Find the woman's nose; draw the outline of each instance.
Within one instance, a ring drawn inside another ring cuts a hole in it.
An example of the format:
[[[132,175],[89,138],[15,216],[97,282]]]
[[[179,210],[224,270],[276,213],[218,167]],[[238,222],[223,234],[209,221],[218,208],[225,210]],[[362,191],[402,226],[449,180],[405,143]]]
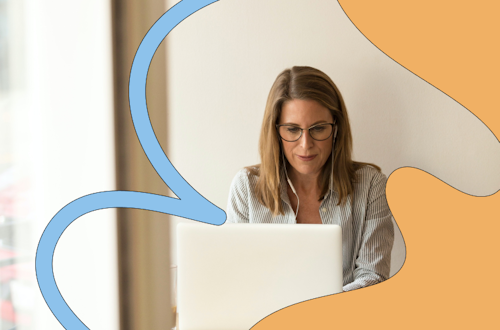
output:
[[[306,149],[313,145],[314,143],[314,141],[311,136],[309,132],[309,130],[304,130],[301,138],[300,141],[301,146]]]

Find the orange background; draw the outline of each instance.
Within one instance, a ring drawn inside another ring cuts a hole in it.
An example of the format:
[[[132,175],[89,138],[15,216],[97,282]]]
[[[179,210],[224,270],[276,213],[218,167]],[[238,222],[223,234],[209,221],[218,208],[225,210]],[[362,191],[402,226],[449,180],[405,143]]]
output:
[[[391,174],[387,186],[387,194],[389,205],[404,238],[407,252],[405,264],[398,274],[387,281],[371,287],[316,299],[294,305],[272,314],[254,326],[252,330],[292,329],[500,329],[498,313],[500,309],[500,284],[498,278],[500,271],[498,237],[500,233],[500,193],[483,197],[472,196],[453,188],[432,175],[414,168],[401,168]],[[409,0],[375,1],[341,0],[340,4],[355,26],[378,48],[397,62],[451,97],[476,115],[496,136],[500,136],[500,113],[498,98],[500,87],[500,1],[456,1],[447,0],[419,1]]]

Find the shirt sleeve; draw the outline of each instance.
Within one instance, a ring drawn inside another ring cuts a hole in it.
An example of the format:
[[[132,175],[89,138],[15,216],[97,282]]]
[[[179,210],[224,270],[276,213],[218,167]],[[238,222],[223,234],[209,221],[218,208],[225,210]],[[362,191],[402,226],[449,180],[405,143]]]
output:
[[[367,206],[363,232],[360,247],[356,261],[356,266],[354,270],[354,281],[344,286],[343,291],[349,291],[368,286],[387,280],[390,274],[391,253],[394,240],[394,230],[391,213],[387,203],[385,190],[387,179],[383,174],[378,172],[373,179],[368,194]]]
[[[227,208],[227,223],[249,223],[249,190],[250,188],[248,175],[245,169],[237,173],[233,180],[231,184],[230,189]]]

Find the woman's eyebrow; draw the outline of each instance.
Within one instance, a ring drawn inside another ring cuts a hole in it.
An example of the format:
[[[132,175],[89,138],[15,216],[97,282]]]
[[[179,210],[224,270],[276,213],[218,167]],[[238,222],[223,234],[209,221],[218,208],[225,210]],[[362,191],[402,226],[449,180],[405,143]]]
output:
[[[300,125],[292,122],[287,122],[280,125],[290,125],[300,127]],[[320,120],[316,122],[311,125],[312,126],[323,123],[328,123],[328,121],[324,120]]]
[[[322,123],[327,123],[329,122],[325,120],[321,120],[319,121],[318,121],[312,124],[311,126],[312,126]]]

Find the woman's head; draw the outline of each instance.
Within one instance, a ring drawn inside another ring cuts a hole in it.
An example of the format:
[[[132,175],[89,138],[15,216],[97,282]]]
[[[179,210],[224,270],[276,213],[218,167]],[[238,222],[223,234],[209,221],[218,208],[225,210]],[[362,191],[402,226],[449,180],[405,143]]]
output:
[[[355,178],[355,171],[352,159],[352,139],[350,127],[344,101],[338,89],[333,82],[325,73],[311,67],[292,67],[281,72],[276,79],[270,91],[266,105],[259,143],[259,149],[261,160],[257,193],[259,200],[276,214],[283,213],[280,197],[281,174],[288,162],[296,170],[303,174],[311,174],[311,177],[317,177],[321,192],[320,199],[324,197],[330,187],[330,176],[333,171],[333,182],[335,190],[339,193],[339,204],[352,192],[352,182]],[[326,140],[320,141],[312,139],[307,129],[317,123],[334,124],[332,133]],[[289,124],[304,129],[299,140],[293,142],[283,141],[279,133],[282,124]],[[299,156],[317,155],[311,160]],[[286,155],[285,164],[282,156],[282,152]]]
[[[316,180],[327,161],[331,155],[335,129],[336,129],[331,112],[325,107],[313,100],[292,99],[284,102],[281,108],[281,113],[278,119],[277,131],[281,141],[281,149],[290,166],[287,172],[299,175],[307,180]]]

